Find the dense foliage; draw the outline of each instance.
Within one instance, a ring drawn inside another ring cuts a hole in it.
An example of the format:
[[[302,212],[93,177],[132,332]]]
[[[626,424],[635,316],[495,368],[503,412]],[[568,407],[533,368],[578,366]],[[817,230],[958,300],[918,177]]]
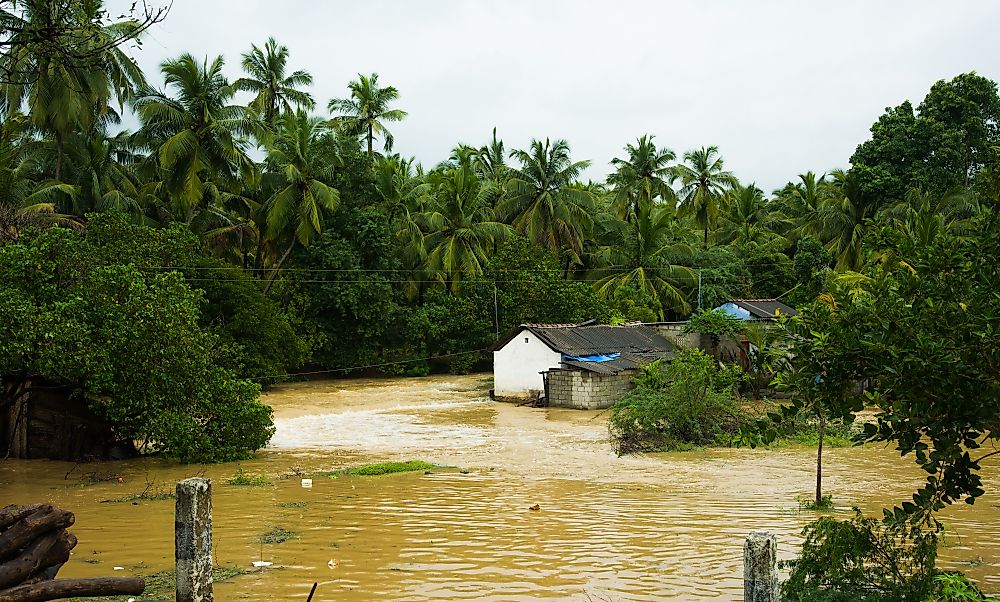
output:
[[[635,379],[635,388],[612,407],[609,419],[609,429],[613,446],[618,454],[646,451],[681,449],[691,446],[720,444],[736,433],[749,419],[740,406],[737,389],[743,377],[740,369],[736,366],[720,367],[714,359],[697,349],[681,349],[667,364],[659,361],[643,366]]]
[[[85,304],[108,298],[112,281],[157,298],[164,323],[144,341],[149,349],[170,348],[182,333],[204,349],[205,399],[249,399],[231,377],[267,384],[296,371],[348,373],[375,369],[386,372],[465,371],[485,366],[485,350],[504,332],[523,322],[673,320],[737,297],[779,297],[802,307],[821,297],[827,303],[803,314],[799,346],[819,345],[799,371],[801,390],[826,369],[805,405],[832,419],[846,419],[863,402],[847,384],[875,384],[868,401],[884,411],[869,440],[894,440],[933,474],[915,508],[979,495],[977,448],[993,433],[995,402],[995,272],[989,258],[998,256],[992,213],[1000,198],[1000,101],[995,82],[971,72],[934,83],[923,100],[887,109],[855,151],[849,168],[801,174],[771,193],[737,178],[715,145],[676,152],[650,133],[626,143],[601,183],[579,180],[589,162],[574,156],[569,141],[542,134],[523,149],[507,149],[495,130],[480,146],[461,145],[430,167],[390,151],[406,144],[393,138],[393,125],[406,117],[404,93],[372,73],[347,83],[342,98],[314,99],[311,74],[295,68],[293,55],[276,39],[251,45],[240,58],[177,53],[154,73],[143,73],[121,42],[138,41],[155,14],[114,21],[97,1],[0,3],[3,22],[18,25],[0,59],[0,76],[0,244],[11,266],[55,240],[87,244],[94,270],[68,286],[95,287]],[[47,293],[45,277],[14,271],[2,289],[11,298],[0,340],[28,344],[42,315],[65,321],[76,298]],[[752,388],[759,391],[781,362],[764,352],[749,354]],[[125,342],[79,338],[80,354],[97,357]],[[166,446],[166,428],[132,423],[126,430]],[[685,427],[673,439],[707,441],[720,429]],[[0,371],[5,384],[32,362],[19,355]],[[154,378],[151,365],[136,357],[137,382]],[[780,347],[763,333],[746,331],[764,351]],[[54,373],[86,391],[87,374]],[[131,328],[127,304],[108,314]],[[135,132],[120,125],[126,111],[136,118]],[[677,364],[691,373],[701,360],[685,359]],[[261,444],[256,438],[236,445],[241,451]],[[111,393],[94,388],[95,405]]]
[[[114,263],[104,261],[106,250],[100,236],[115,233],[111,228],[95,227],[85,234],[57,228],[12,244],[0,246],[0,323],[10,325],[0,339],[0,369],[5,381],[3,400],[5,404],[36,385],[63,386],[83,397],[96,414],[110,422],[119,438],[185,461],[220,461],[240,459],[266,444],[272,432],[270,409],[258,401],[259,385],[238,378],[223,365],[225,356],[242,353],[200,325],[205,296],[189,286],[178,272],[146,271],[122,258]]]

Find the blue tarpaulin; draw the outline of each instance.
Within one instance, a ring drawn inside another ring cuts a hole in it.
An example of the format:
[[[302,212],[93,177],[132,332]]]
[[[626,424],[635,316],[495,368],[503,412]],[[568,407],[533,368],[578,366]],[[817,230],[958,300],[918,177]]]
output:
[[[564,359],[576,361],[592,362],[599,363],[611,361],[620,357],[621,353],[611,353],[613,354],[595,355],[579,356],[563,355]]]

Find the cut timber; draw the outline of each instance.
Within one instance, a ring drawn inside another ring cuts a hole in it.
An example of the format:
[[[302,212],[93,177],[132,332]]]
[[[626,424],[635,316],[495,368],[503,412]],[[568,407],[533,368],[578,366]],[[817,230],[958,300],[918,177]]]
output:
[[[41,507],[33,513],[11,526],[0,535],[0,560],[6,560],[17,555],[18,551],[35,539],[57,529],[63,529],[72,525],[74,521],[73,514],[47,505]]]
[[[61,565],[69,560],[71,550],[76,546],[77,540],[75,536],[65,531],[57,531],[48,534],[36,540],[18,557],[0,565],[0,589],[6,588],[32,581],[34,576],[38,575],[43,578],[51,578],[47,573],[47,569]]]
[[[69,560],[71,551],[77,544],[77,538],[65,529],[74,523],[73,514],[50,505],[11,506],[0,509],[0,594],[0,602],[22,602],[43,601],[73,597],[87,597],[141,594],[146,586],[141,578],[102,578],[54,580],[60,568]]]
[[[8,505],[0,510],[0,532],[22,519],[37,511],[43,505],[39,504],[25,506],[17,505]]]
[[[91,597],[121,595],[134,595],[141,594],[145,588],[145,583],[142,578],[132,577],[117,578],[113,577],[103,577],[99,578],[73,579],[63,579],[47,581],[15,587],[10,589],[0,591],[0,602],[41,602],[72,597]]]

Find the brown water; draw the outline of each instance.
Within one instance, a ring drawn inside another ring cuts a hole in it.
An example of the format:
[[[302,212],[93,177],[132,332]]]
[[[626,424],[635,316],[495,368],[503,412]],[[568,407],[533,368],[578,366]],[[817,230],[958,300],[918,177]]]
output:
[[[604,417],[595,412],[517,407],[485,400],[483,376],[314,382],[282,386],[265,398],[275,408],[277,431],[270,448],[248,463],[206,466],[181,466],[157,460],[77,466],[45,461],[0,461],[0,503],[49,501],[77,513],[78,548],[60,576],[143,574],[173,568],[173,501],[101,502],[145,490],[169,490],[184,476],[203,475],[213,479],[216,561],[248,568],[257,559],[275,563],[272,567],[216,585],[218,600],[304,599],[314,581],[320,583],[315,600],[585,600],[740,599],[742,592],[742,540],[754,528],[777,531],[781,557],[793,557],[802,526],[817,515],[797,510],[796,496],[808,496],[813,485],[814,451],[808,447],[773,451],[728,449],[619,458],[609,451]],[[922,478],[920,471],[888,449],[871,448],[833,449],[825,456],[825,488],[840,506],[857,505],[870,512],[907,497]],[[966,571],[988,590],[1000,590],[1000,478],[987,470],[987,494],[972,507],[962,504],[944,513],[949,532],[942,564]],[[316,478],[311,489],[302,488],[297,473],[333,469],[374,461],[422,459],[454,468],[379,477]],[[241,487],[225,484],[238,468],[273,479],[269,487]],[[259,535],[275,527],[292,530],[298,537],[282,544],[260,545]],[[86,485],[96,477],[112,480]]]

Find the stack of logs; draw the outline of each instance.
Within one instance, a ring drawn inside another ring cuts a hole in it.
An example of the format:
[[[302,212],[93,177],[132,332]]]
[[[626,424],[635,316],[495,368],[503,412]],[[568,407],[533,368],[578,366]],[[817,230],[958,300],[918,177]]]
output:
[[[141,594],[145,588],[144,580],[135,577],[122,578],[106,577],[78,579],[54,579],[57,572],[68,559],[78,540],[74,535],[65,530],[74,523],[74,514],[49,505],[11,506],[0,509],[0,602],[40,602],[70,597],[86,597]]]

